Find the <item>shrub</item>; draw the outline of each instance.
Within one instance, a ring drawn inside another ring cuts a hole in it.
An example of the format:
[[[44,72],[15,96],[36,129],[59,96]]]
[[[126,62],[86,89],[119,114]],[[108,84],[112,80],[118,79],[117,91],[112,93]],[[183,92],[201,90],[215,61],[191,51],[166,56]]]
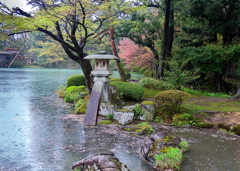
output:
[[[58,97],[63,98],[65,97],[66,93],[66,87],[60,86],[59,86],[58,90],[56,92],[58,96]]]
[[[81,98],[80,98],[75,105],[75,108],[79,108],[83,103],[85,101]]]
[[[132,66],[130,65],[125,65],[124,68],[124,70],[130,72],[132,70]]]
[[[133,66],[132,69],[132,71],[137,72],[139,72],[139,68],[141,67],[137,66]]]
[[[82,86],[82,85],[86,86],[86,83],[84,75],[74,75],[70,77],[69,77],[67,81],[67,87],[74,86]]]
[[[150,69],[148,69],[144,71],[143,75],[147,77],[153,77],[154,75],[154,71]]]
[[[85,114],[87,109],[88,101],[84,101],[80,107],[76,108],[75,113],[78,114]]]
[[[128,99],[139,100],[141,99],[144,93],[144,91],[143,87],[137,84],[135,84],[127,82],[110,82],[110,85],[115,87],[117,91],[118,91],[120,95],[121,94],[124,99]]]
[[[68,87],[66,90],[66,94],[64,100],[66,102],[75,102],[79,100],[80,99],[79,95],[81,92],[85,92],[87,91],[85,86],[70,86],[72,87]]]
[[[144,78],[142,78],[139,82],[139,84],[143,86],[144,87],[151,89],[163,91],[163,90],[167,90],[174,89],[174,87],[170,84],[161,80],[153,79],[155,78],[146,77]]]
[[[112,114],[108,114],[106,117],[108,120],[113,121],[114,119],[114,115]]]
[[[136,117],[137,118],[142,115],[143,115],[143,111],[141,105],[140,104],[136,104],[134,107],[135,118]]]
[[[110,78],[110,82],[121,82],[121,78]]]
[[[169,90],[161,92],[156,95],[155,95],[154,99],[157,109],[158,112],[157,115],[160,114],[164,114],[167,118],[169,117],[171,118],[173,114],[180,112],[180,107],[182,104],[184,100],[188,99],[189,95],[190,94],[181,91],[175,90]]]
[[[154,159],[155,157],[155,166],[160,169],[174,169],[177,168],[178,170],[183,159],[183,156],[181,150],[178,148],[168,147],[166,152],[155,156]]]
[[[131,73],[127,71],[125,71],[125,75],[126,79],[130,79],[131,77]]]
[[[187,141],[181,141],[179,144],[180,149],[183,151],[187,151],[189,147],[189,145]]]
[[[181,126],[193,124],[191,123],[193,120],[193,116],[191,114],[187,113],[182,113],[184,114],[177,114],[173,116],[172,124],[177,126]]]
[[[240,137],[240,125],[236,125],[235,127],[234,125],[232,131],[236,133],[236,135],[239,135]]]
[[[139,73],[141,74],[145,73],[143,72],[148,69],[148,66],[144,65],[146,66],[142,66],[139,70]]]

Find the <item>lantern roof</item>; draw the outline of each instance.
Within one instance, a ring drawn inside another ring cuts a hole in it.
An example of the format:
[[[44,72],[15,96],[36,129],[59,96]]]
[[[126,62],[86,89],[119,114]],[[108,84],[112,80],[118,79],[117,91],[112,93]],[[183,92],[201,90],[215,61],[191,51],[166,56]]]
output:
[[[106,54],[106,52],[104,51],[100,51],[99,54],[94,54],[86,56],[84,59],[102,59],[115,60],[119,59],[119,58],[113,55]]]

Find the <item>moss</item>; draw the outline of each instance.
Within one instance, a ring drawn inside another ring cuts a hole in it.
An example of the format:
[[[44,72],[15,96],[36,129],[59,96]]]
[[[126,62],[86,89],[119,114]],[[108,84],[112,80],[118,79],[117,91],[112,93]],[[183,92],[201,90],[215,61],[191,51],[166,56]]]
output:
[[[210,123],[200,123],[195,126],[197,126],[203,128],[213,128],[214,126],[214,124]]]
[[[89,100],[85,100],[80,107],[76,108],[75,113],[78,114],[85,114],[87,109],[88,101]]]
[[[86,92],[86,87],[84,86],[70,86],[72,87],[68,87],[66,90],[66,94],[64,100],[66,102],[76,102],[80,99],[79,94],[82,92]]]
[[[145,105],[153,105],[156,104],[152,101],[143,101],[142,104]]]
[[[132,110],[124,108],[122,109],[118,109],[115,111],[124,112],[132,112]]]
[[[98,122],[98,124],[109,124],[113,123],[109,120],[106,120]]]
[[[135,132],[139,134],[140,135],[146,134],[150,134],[155,131],[153,129],[148,123],[143,122],[145,123],[141,123],[136,125],[130,125],[123,128],[123,130],[131,132]]]

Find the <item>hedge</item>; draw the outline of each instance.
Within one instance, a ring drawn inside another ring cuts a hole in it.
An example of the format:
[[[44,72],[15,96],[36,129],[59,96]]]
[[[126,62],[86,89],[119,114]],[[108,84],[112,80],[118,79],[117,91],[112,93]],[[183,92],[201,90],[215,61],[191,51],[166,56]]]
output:
[[[141,100],[142,97],[144,93],[144,90],[142,86],[140,85],[127,82],[110,82],[110,85],[115,87],[117,90],[123,97],[125,99]]]
[[[67,81],[67,87],[74,86],[86,86],[86,81],[84,75],[74,75],[70,77],[69,77]]]

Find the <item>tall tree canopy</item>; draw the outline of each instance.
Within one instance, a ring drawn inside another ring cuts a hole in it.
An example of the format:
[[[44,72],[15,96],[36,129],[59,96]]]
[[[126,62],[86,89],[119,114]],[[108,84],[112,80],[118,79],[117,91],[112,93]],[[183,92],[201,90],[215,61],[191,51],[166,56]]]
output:
[[[1,9],[0,18],[1,26],[2,28],[1,33],[5,33],[9,36],[14,36],[17,34],[29,32],[34,31],[39,31],[44,33],[49,36],[53,39],[61,44],[64,50],[68,57],[80,64],[86,79],[88,88],[91,92],[92,82],[91,74],[92,68],[89,61],[83,59],[87,55],[84,51],[84,48],[89,40],[102,31],[103,23],[105,21],[110,17],[112,17],[116,14],[109,15],[105,15],[107,10],[109,6],[114,4],[118,6],[118,2],[113,3],[111,0],[107,2],[94,0],[56,0],[52,1],[48,0],[29,0],[27,3],[38,9],[36,12],[30,13],[24,11],[17,7],[10,9],[0,1],[0,11]]]

